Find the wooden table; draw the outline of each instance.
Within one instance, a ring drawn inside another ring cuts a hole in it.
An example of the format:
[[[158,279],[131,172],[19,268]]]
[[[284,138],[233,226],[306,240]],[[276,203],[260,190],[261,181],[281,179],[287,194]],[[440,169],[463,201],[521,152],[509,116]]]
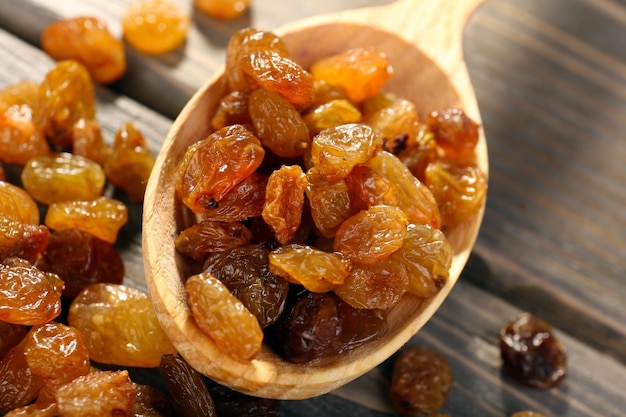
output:
[[[409,344],[430,346],[446,354],[454,370],[455,383],[443,411],[455,417],[504,416],[529,408],[549,416],[626,416],[626,231],[626,2],[622,0],[486,0],[465,27],[464,50],[477,95],[490,152],[490,187],[485,218],[477,244],[464,273],[444,305]],[[188,98],[223,62],[225,45],[232,31],[245,26],[272,29],[293,19],[343,9],[387,3],[383,0],[355,0],[300,2],[258,0],[248,16],[226,24],[195,13],[193,28],[185,48],[161,57],[148,57],[128,49],[129,71],[125,78],[110,88],[98,88],[98,117],[109,140],[123,121],[133,120],[150,142],[152,151],[156,153],[171,123]],[[93,13],[107,20],[112,31],[120,35],[119,19],[130,0],[3,0],[0,4],[0,88],[23,79],[41,80],[54,63],[37,47],[40,31],[55,18]],[[502,322],[522,311],[529,311],[550,322],[570,353],[568,375],[560,386],[549,391],[527,388],[501,374],[497,334]],[[391,364],[385,363],[358,380],[330,394],[308,400],[282,403],[282,416],[380,416],[392,414],[387,392]],[[130,220],[118,245],[127,267],[127,284],[145,290],[140,242],[142,206],[130,204]],[[159,383],[158,372],[135,370],[136,379]],[[179,0],[190,11],[190,1]]]

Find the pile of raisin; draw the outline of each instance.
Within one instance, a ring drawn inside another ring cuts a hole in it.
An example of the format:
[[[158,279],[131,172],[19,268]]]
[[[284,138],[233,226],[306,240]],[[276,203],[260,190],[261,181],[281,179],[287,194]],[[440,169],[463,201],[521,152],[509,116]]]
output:
[[[100,371],[95,364],[135,367],[159,367],[162,355],[175,353],[175,349],[160,327],[147,294],[122,285],[125,273],[124,264],[115,246],[119,232],[128,220],[128,208],[125,202],[107,196],[106,189],[110,185],[126,193],[130,202],[141,202],[154,160],[141,133],[130,122],[120,128],[111,145],[106,143],[97,120],[93,80],[87,67],[75,60],[62,60],[49,71],[41,82],[29,81],[20,82],[0,90],[0,163],[10,168],[0,176],[0,413],[8,416],[31,415],[134,415],[135,410],[155,409],[163,394],[132,381],[127,371]],[[47,36],[55,36],[55,28]]]
[[[295,61],[281,38],[270,32],[247,28],[234,33],[227,46],[225,75],[228,87],[211,120],[213,131],[187,149],[176,178],[177,196],[198,221],[180,231],[175,247],[195,271],[185,281],[188,303],[199,326],[230,356],[243,362],[255,357],[265,339],[288,361],[303,363],[344,352],[381,337],[387,331],[386,314],[406,293],[430,298],[446,285],[454,252],[444,233],[475,215],[484,203],[488,180],[477,164],[474,149],[479,139],[479,126],[459,109],[451,108],[421,116],[413,103],[382,90],[394,71],[385,53],[374,48],[355,48],[321,59],[305,69]]]

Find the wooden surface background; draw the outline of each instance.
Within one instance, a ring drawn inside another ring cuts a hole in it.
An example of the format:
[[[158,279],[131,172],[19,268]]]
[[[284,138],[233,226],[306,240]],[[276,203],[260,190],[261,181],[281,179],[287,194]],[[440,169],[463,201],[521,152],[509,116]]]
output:
[[[478,99],[490,153],[490,186],[486,214],[478,242],[463,274],[444,306],[409,344],[431,346],[445,354],[453,367],[455,384],[442,411],[455,417],[506,416],[526,408],[552,416],[626,416],[626,163],[626,0],[486,0],[466,25],[464,41],[465,56]],[[98,88],[98,117],[109,140],[122,122],[133,120],[144,133],[156,153],[172,121],[193,92],[223,63],[225,43],[235,30],[250,25],[270,30],[297,18],[339,10],[388,3],[382,0],[295,1],[257,0],[249,14],[232,22],[220,22],[194,12],[194,25],[184,48],[160,57],[148,57],[128,49],[129,71],[124,79],[109,88]],[[41,80],[54,63],[38,48],[40,31],[53,19],[88,13],[106,19],[112,32],[121,35],[120,17],[131,0],[1,0],[0,5],[0,88],[23,79]],[[560,386],[548,391],[526,388],[501,373],[497,334],[502,322],[522,311],[530,311],[551,323],[569,351],[569,374]],[[390,363],[385,363],[356,381],[332,393],[314,399],[282,403],[282,416],[381,416],[393,414],[387,395]],[[127,266],[127,284],[145,290],[140,242],[142,206],[130,204],[131,216],[118,245]],[[134,370],[137,381],[160,384],[158,373],[148,370]],[[180,4],[192,13],[190,0],[178,0]],[[10,176],[16,177],[16,167],[8,167]]]

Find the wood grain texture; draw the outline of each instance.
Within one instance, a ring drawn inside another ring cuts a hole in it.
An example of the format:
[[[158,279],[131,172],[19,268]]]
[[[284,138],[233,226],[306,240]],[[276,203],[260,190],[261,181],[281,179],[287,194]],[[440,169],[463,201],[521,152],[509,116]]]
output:
[[[626,5],[623,0],[487,0],[472,17],[465,32],[464,53],[478,99],[490,152],[490,189],[485,217],[474,253],[455,289],[432,320],[409,343],[441,348],[453,365],[455,384],[444,410],[454,416],[506,416],[523,409],[541,410],[546,416],[626,416],[623,388],[626,384],[626,338],[624,302],[626,298],[626,96]],[[195,89],[222,64],[225,41],[235,28],[250,24],[272,29],[297,18],[356,7],[390,3],[386,1],[286,2],[267,0],[257,2],[252,14],[237,22],[223,23],[195,15],[195,32],[184,50],[157,59],[128,54],[134,73],[110,90],[99,91],[101,107],[107,111],[105,131],[109,138],[125,116],[143,120],[152,149],[156,152],[173,119]],[[548,391],[528,389],[501,375],[496,339],[497,329],[505,319],[526,309],[550,321],[570,352],[569,374],[561,387]],[[51,62],[36,48],[39,31],[52,19],[88,7],[114,22],[126,0],[55,2],[43,0],[2,0],[0,8],[0,52],[0,87],[23,78],[40,78]],[[282,416],[387,416],[393,413],[386,397],[390,363],[386,363],[333,393],[304,401],[285,401],[282,407]],[[138,222],[140,207],[133,208],[134,224],[124,234],[123,253],[129,269],[128,283],[144,289]],[[159,385],[158,372],[133,370],[134,377]]]

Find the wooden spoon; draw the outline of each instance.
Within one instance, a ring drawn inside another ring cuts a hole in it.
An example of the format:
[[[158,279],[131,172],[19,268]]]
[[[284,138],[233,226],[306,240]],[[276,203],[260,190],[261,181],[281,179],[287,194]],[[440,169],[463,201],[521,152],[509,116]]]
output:
[[[174,240],[187,221],[180,203],[175,197],[176,170],[188,146],[211,133],[209,122],[219,100],[227,90],[223,74],[216,74],[191,99],[172,126],[159,155],[145,194],[143,228],[143,246],[147,285],[161,324],[182,356],[197,370],[219,383],[255,396],[280,399],[303,399],[329,392],[374,368],[404,345],[432,316],[451,290],[466,262],[475,241],[482,218],[482,212],[461,226],[446,232],[455,249],[449,283],[434,297],[423,300],[407,295],[388,313],[389,331],[385,337],[340,356],[305,365],[286,362],[265,346],[256,360],[246,363],[237,362],[221,352],[210,339],[200,331],[191,316],[185,300],[183,281],[189,273],[186,263],[175,251]],[[422,113],[451,106],[460,107],[477,122],[481,121],[472,86],[469,79],[462,54],[462,34],[466,21],[482,0],[401,0],[386,6],[355,10],[295,22],[276,31],[291,49],[296,60],[306,67],[316,59],[357,46],[374,46],[386,51],[392,63],[395,72],[385,89],[414,102]],[[481,128],[481,137],[476,151],[480,167],[487,173],[487,148]]]

